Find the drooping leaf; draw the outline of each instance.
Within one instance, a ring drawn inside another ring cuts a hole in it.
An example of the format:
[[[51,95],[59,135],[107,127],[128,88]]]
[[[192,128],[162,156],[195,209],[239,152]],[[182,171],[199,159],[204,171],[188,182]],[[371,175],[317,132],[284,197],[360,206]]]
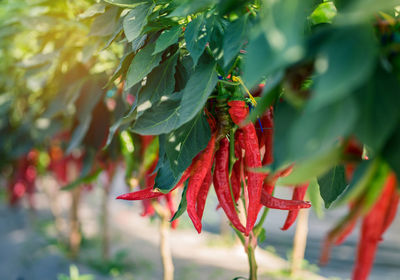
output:
[[[345,189],[347,185],[345,178],[345,169],[343,165],[337,165],[325,174],[318,178],[318,183],[320,187],[320,193],[325,203],[325,208],[329,208],[330,206],[339,196]]]
[[[151,1],[147,0],[103,0],[106,2],[110,4],[125,8],[133,8],[137,6],[145,3],[149,3]]]
[[[127,75],[126,84],[126,88],[130,88],[139,82],[155,68],[161,61],[162,53],[160,53],[153,55],[152,54],[154,50],[155,44],[153,43],[147,45],[137,53],[129,67]]]
[[[146,84],[138,94],[137,105],[137,116],[140,117],[145,110],[148,109],[150,104],[153,106],[161,101],[161,97],[170,95],[173,91],[175,86],[175,80],[174,78],[177,60],[178,58],[178,52],[169,58],[157,67],[148,75]]]
[[[379,67],[375,72],[372,79],[369,80],[362,88],[357,91],[357,100],[360,105],[360,113],[355,128],[355,133],[359,140],[370,148],[376,153],[378,153],[385,143],[387,139],[394,130],[397,123],[400,118],[400,113],[399,109],[400,105],[400,84],[397,78],[392,74]]]
[[[245,58],[244,73],[243,80],[250,89],[264,77],[284,67],[300,60],[305,55],[304,44],[304,30],[306,17],[310,11],[312,1],[308,0],[294,0],[280,1],[268,0],[268,7],[267,14],[263,17],[263,21],[260,22],[259,32],[253,35],[250,39]]]
[[[341,147],[338,145],[333,147],[329,150],[323,153],[316,155],[313,157],[306,160],[297,162],[294,166],[293,171],[286,177],[282,177],[279,181],[280,184],[287,185],[293,185],[303,183],[310,180],[314,178],[322,175],[328,171],[336,165],[340,163],[341,157]]]
[[[215,72],[215,62],[210,61],[210,59],[204,59],[204,61],[197,66],[195,72],[192,74],[183,91],[179,93],[175,93],[169,96],[162,97],[162,102],[155,106],[150,107],[148,110],[144,111],[140,118],[136,122],[133,128],[134,131],[140,134],[149,135],[157,135],[170,132],[193,119],[203,107],[212,91],[214,90],[217,80],[217,76]]]
[[[258,99],[256,107],[250,112],[248,119],[253,122],[265,112],[268,107],[274,104],[274,103],[278,98],[281,91],[279,84],[281,81],[283,77],[283,72],[279,71],[281,72],[278,72],[274,75],[269,78],[267,78],[266,84],[262,93],[262,95],[260,99]]]
[[[355,26],[353,27],[344,27],[335,31],[322,47],[316,62],[316,72],[314,92],[308,106],[314,109],[322,107],[339,100],[350,94],[353,90],[360,86],[371,74],[376,60],[375,55],[376,50],[372,30],[369,28],[361,26]]]
[[[315,213],[319,219],[322,219],[324,215],[323,204],[324,202],[320,194],[320,187],[316,178],[314,178],[309,181],[309,185],[307,190],[307,194],[310,200],[312,207],[312,209]]]
[[[186,181],[184,189],[182,193],[182,195],[180,203],[178,207],[178,209],[170,221],[171,222],[175,220],[181,216],[186,210],[187,206],[186,192],[187,192],[188,181]]]
[[[154,188],[164,193],[167,193],[178,183],[182,176],[183,172],[175,176],[171,168],[169,159],[167,158],[165,149],[166,137],[165,135],[159,135],[159,160],[157,164],[156,169],[157,175],[156,175]]]
[[[154,6],[153,3],[145,1],[140,1],[143,2],[139,5],[135,5],[124,18],[123,23],[124,31],[128,42],[131,42],[138,37],[141,33],[143,28],[147,23],[147,17],[152,11]]]
[[[176,176],[186,170],[191,163],[193,158],[201,151],[205,149],[211,136],[211,131],[207,121],[202,112],[193,119],[176,130],[173,131],[166,135],[166,144],[165,146],[166,154],[170,162],[171,169]]]
[[[80,19],[84,19],[92,17],[98,14],[100,14],[104,13],[106,9],[106,5],[103,3],[97,3],[91,6],[84,12],[78,15],[79,20]]]
[[[103,13],[97,16],[93,22],[91,28],[89,35],[90,36],[107,36],[113,34],[114,31],[117,24],[117,18],[121,10],[117,7],[111,7],[108,9]]]
[[[231,61],[233,59],[237,56],[242,47],[249,32],[247,23],[248,21],[248,16],[243,16],[238,19],[230,24],[227,28],[227,32],[224,36],[223,43],[223,48],[224,66],[228,65]]]
[[[194,65],[196,65],[198,60],[202,54],[210,37],[212,29],[212,22],[213,18],[208,18],[203,14],[201,14],[188,24],[185,31],[184,35],[186,43],[186,46],[194,62]]]
[[[289,149],[292,159],[297,159],[311,157],[329,148],[342,137],[347,136],[352,130],[358,116],[358,105],[351,96],[344,99],[324,107],[317,110],[313,110],[307,106],[298,119],[294,122],[289,135]]]
[[[157,38],[155,49],[153,53],[154,54],[158,53],[165,50],[168,47],[178,42],[178,40],[182,32],[182,28],[178,25],[168,30],[163,31],[158,39]]]
[[[187,15],[194,14],[207,8],[213,5],[218,2],[215,0],[204,0],[200,1],[184,0],[179,0],[175,2],[177,2],[176,9],[168,16],[173,17],[186,17]]]
[[[396,174],[398,179],[399,177],[400,179],[400,122],[399,122],[393,133],[390,137],[385,146],[383,150],[383,156],[393,170]],[[400,184],[398,184],[399,190],[400,188]]]
[[[126,53],[125,53],[123,57],[122,57],[118,66],[115,70],[113,74],[105,87],[107,87],[111,86],[114,81],[119,77],[122,75],[123,76],[125,76],[129,68],[129,66],[131,62],[134,57],[135,53],[131,51]]]

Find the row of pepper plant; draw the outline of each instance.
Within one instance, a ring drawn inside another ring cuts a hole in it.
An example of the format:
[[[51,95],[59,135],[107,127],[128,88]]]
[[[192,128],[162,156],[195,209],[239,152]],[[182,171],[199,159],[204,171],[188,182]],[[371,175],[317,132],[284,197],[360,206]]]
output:
[[[1,55],[3,59],[1,86],[1,114],[8,117],[0,125],[0,136],[3,173],[18,180],[10,183],[11,197],[32,192],[32,165],[54,172],[63,186],[76,192],[81,184],[89,184],[105,169],[111,179],[118,163],[125,162],[126,180],[132,192],[119,195],[119,199],[143,201],[145,215],[158,215],[175,223],[185,210],[199,234],[202,229],[202,218],[210,186],[214,187],[219,204],[244,247],[249,259],[249,279],[257,279],[257,266],[254,253],[259,239],[263,237],[263,225],[269,209],[290,210],[281,230],[287,230],[295,221],[300,209],[312,206],[304,198],[308,188],[318,190],[327,207],[349,204],[350,211],[329,233],[323,246],[321,262],[326,264],[332,244],[341,244],[361,218],[362,223],[353,279],[368,279],[378,245],[395,216],[399,199],[397,179],[400,173],[399,48],[399,0],[354,0],[350,1],[292,0],[237,1],[225,0],[192,1],[188,0],[143,0],[65,1],[21,1],[3,1],[1,21],[4,27]],[[281,199],[273,196],[275,185],[293,186],[292,200]],[[66,180],[67,162],[76,162],[80,174]],[[175,210],[171,195],[181,188],[180,206]],[[43,164],[46,153],[49,161]],[[132,148],[139,142],[140,149]]]

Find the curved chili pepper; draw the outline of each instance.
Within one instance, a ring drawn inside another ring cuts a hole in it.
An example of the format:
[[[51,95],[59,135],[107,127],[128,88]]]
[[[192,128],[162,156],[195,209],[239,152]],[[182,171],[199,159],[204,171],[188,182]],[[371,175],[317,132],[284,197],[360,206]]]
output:
[[[381,237],[385,228],[385,219],[390,211],[390,203],[392,196],[396,194],[396,178],[394,174],[390,174],[387,179],[382,193],[379,199],[368,213],[363,220],[361,231],[361,238],[359,243],[357,257],[352,279],[355,280],[363,280],[367,279],[373,264],[378,244],[382,239]]]
[[[265,147],[265,151],[262,163],[262,165],[268,165],[272,163],[273,161],[273,130],[274,126],[273,117],[273,107],[271,106],[265,113],[262,117],[261,120],[264,132],[263,135],[262,140]]]
[[[218,200],[226,215],[233,225],[235,227],[241,232],[245,232],[246,230],[240,221],[235,208],[230,191],[229,184],[229,143],[227,139],[223,138],[220,142],[220,146],[215,156],[215,162],[214,175],[213,179],[215,191],[217,195]]]
[[[295,200],[303,200],[307,190],[309,184],[307,183],[305,184],[299,185],[294,188],[292,199]],[[297,217],[299,210],[290,210],[288,214],[287,218],[281,230],[286,230],[290,228],[290,227],[295,221]]]
[[[154,191],[152,186],[144,189],[133,192],[128,193],[120,195],[115,199],[132,200],[139,200],[156,198],[161,196],[165,194],[161,192],[156,192]]]
[[[204,210],[206,201],[209,191],[212,181],[212,175],[211,168],[207,173],[205,179],[204,179],[199,191],[197,198],[197,215],[201,221],[203,214]]]
[[[172,198],[172,192],[168,193],[164,196],[166,201],[168,210],[169,210],[171,219],[174,215],[176,210],[173,199]],[[171,227],[172,229],[176,229],[178,225],[179,221],[180,220],[176,219],[175,220],[171,222]]]
[[[187,203],[187,212],[195,227],[199,234],[202,227],[200,218],[197,214],[196,207],[197,199],[200,189],[205,178],[212,166],[214,155],[215,144],[216,136],[215,132],[211,137],[211,138],[206,148],[201,153],[201,155],[194,165],[192,174],[189,180],[186,197]]]
[[[156,174],[153,174],[154,171],[157,165],[158,157],[154,160],[154,161],[152,165],[146,172],[144,180],[145,182],[145,187],[148,188],[153,188],[154,186]],[[151,202],[151,199],[143,199],[142,202],[143,207],[143,211],[140,216],[152,216],[155,214],[155,210]]]
[[[263,189],[262,195],[261,198],[261,203],[265,206],[269,208],[275,209],[286,210],[293,210],[306,208],[310,208],[311,206],[310,202],[299,200],[289,200],[277,198],[269,194],[267,190]]]
[[[230,178],[232,189],[233,194],[235,202],[236,204],[238,200],[239,200],[241,192],[241,179],[240,174],[241,170],[241,166],[243,162],[242,154],[242,150],[240,146],[240,144],[236,139],[235,143],[235,156],[237,160],[236,161],[233,166],[233,170]],[[235,137],[236,138],[236,134]]]
[[[156,198],[161,196],[165,194],[161,192],[153,189],[153,185],[149,187],[145,187],[147,188],[141,190],[128,193],[120,195],[115,199],[132,200],[139,200],[155,198]],[[178,182],[170,191],[171,192],[182,185],[189,177],[192,169],[194,161],[198,158],[194,157],[196,158],[193,160],[191,165],[186,169],[181,178]]]
[[[258,213],[261,208],[260,200],[264,176],[263,174],[247,171],[248,181],[247,183],[248,187],[248,192],[249,202],[247,215],[246,230],[245,234],[248,235],[253,228],[257,219]],[[250,123],[241,127],[243,133],[245,154],[244,160],[247,168],[257,168],[261,167],[261,159],[258,140],[254,125]],[[229,113],[234,123],[240,126],[243,121],[245,120],[248,115],[248,109],[244,101],[236,101],[238,100],[228,102],[229,107]]]

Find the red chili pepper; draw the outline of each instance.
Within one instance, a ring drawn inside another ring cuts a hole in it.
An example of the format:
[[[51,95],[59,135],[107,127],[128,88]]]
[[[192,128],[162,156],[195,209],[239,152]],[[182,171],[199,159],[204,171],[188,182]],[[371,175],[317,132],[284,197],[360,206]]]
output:
[[[275,197],[270,194],[269,194],[267,190],[263,189],[262,195],[261,198],[261,203],[265,206],[269,208],[275,209],[286,210],[293,210],[306,208],[310,208],[311,206],[310,202],[299,200],[292,200],[280,199]]]
[[[172,198],[172,192],[168,193],[164,196],[167,204],[167,207],[170,213],[170,214],[171,219],[174,215],[176,210],[173,199]],[[172,229],[176,229],[178,225],[179,221],[180,220],[176,219],[175,220],[171,222],[171,227]]]
[[[139,200],[156,198],[161,196],[165,194],[164,193],[157,191],[153,189],[153,185],[144,189],[137,191],[124,194],[117,197],[116,199],[131,200]],[[171,192],[182,185],[185,181],[189,178],[193,164],[193,161],[192,164],[186,169],[181,178],[178,182],[170,191]]]
[[[161,196],[165,194],[161,192],[156,192],[154,191],[152,186],[144,189],[129,193],[124,194],[117,197],[116,199],[131,200],[139,200],[156,198]]]
[[[259,173],[249,171],[247,172],[248,180],[247,184],[248,186],[248,193],[249,201],[245,234],[248,235],[253,228],[257,218],[260,208],[260,201],[264,175]],[[243,132],[245,156],[245,162],[246,168],[257,168],[261,167],[261,158],[259,149],[259,145],[255,128],[253,124],[250,123],[241,127],[242,132]],[[240,125],[245,120],[248,115],[248,109],[244,101],[231,101],[227,103],[230,107],[229,112],[234,123]]]
[[[233,194],[235,202],[236,204],[238,200],[239,200],[241,192],[241,179],[240,175],[241,171],[241,166],[243,162],[242,154],[242,150],[238,141],[236,139],[235,144],[235,156],[238,160],[234,163],[232,173],[230,178],[232,189]]]
[[[158,158],[156,158],[153,163],[152,165],[146,172],[144,180],[145,182],[145,188],[153,188],[154,186],[156,174],[152,174],[154,171],[157,165]],[[142,199],[143,211],[141,215],[142,216],[152,216],[155,214],[155,210],[152,204],[151,199],[144,199],[143,201]]]
[[[264,133],[263,134],[263,145],[265,145],[265,151],[262,163],[262,165],[268,165],[272,163],[273,161],[273,130],[274,126],[273,117],[273,107],[271,106],[262,117],[261,121],[263,128]]]
[[[204,179],[199,191],[197,198],[197,215],[201,221],[203,214],[204,210],[206,201],[208,194],[212,181],[212,175],[211,168],[207,173],[205,179]]]
[[[236,212],[235,206],[230,192],[229,183],[229,143],[227,139],[223,138],[220,142],[220,146],[215,156],[215,162],[214,175],[213,179],[215,191],[217,195],[218,200],[226,215],[233,225],[235,227],[241,232],[245,232],[246,230],[243,225],[242,225]]]
[[[307,190],[309,184],[307,183],[305,184],[304,184],[296,186],[293,192],[292,200],[303,200]],[[282,228],[280,229],[285,230],[286,230],[290,228],[290,227],[295,221],[297,217],[299,210],[293,210],[289,211],[287,218]]]
[[[379,199],[372,208],[368,214],[364,217],[361,230],[361,238],[358,247],[358,252],[352,279],[355,280],[363,280],[367,279],[373,264],[378,244],[382,239],[381,236],[388,225],[384,223],[390,212],[390,203],[392,196],[396,195],[396,177],[392,172],[388,177],[385,183],[385,186]]]
[[[196,162],[193,167],[193,171],[189,180],[186,197],[187,201],[187,212],[195,227],[199,234],[202,227],[200,218],[197,214],[196,207],[197,199],[200,189],[205,178],[208,172],[212,166],[214,155],[215,144],[216,136],[215,132],[211,137],[211,138],[206,148],[201,153],[200,157]]]

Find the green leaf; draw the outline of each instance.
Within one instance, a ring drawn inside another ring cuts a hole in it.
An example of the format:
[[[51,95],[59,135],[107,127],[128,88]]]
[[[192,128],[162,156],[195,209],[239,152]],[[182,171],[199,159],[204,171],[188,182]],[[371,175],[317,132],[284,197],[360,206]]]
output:
[[[83,184],[88,184],[96,180],[102,171],[101,169],[97,169],[97,170],[85,176],[81,177],[80,177],[71,183],[61,188],[61,190],[65,191],[69,191],[75,189],[75,188],[80,186]]]
[[[241,17],[235,21],[229,24],[230,25],[226,28],[227,32],[224,34],[223,45],[223,49],[224,65],[227,66],[239,53],[245,41],[249,31],[247,23],[248,21],[248,15]]]
[[[117,24],[117,17],[119,16],[120,10],[120,9],[116,7],[112,7],[108,9],[103,13],[97,16],[93,22],[90,29],[89,36],[107,36],[113,34],[114,31]]]
[[[376,15],[377,12],[392,9],[399,5],[399,0],[381,0],[377,1],[373,0],[354,0],[347,4],[346,7],[340,15],[340,22],[348,24],[350,22],[365,22],[369,21],[372,17]]]
[[[188,179],[185,184],[184,190],[183,190],[181,199],[180,203],[178,207],[178,209],[170,221],[171,222],[177,219],[178,218],[186,211],[187,207],[187,202],[186,195],[188,184]]]
[[[176,176],[186,170],[191,163],[193,158],[201,151],[205,149],[211,136],[211,131],[207,121],[202,112],[200,112],[196,117],[176,130],[166,135],[166,143],[165,148],[168,159],[169,159],[171,168]]]
[[[318,183],[320,187],[320,193],[325,203],[325,208],[329,208],[330,206],[339,196],[344,191],[347,186],[345,178],[345,169],[343,165],[337,165],[325,174],[318,179]]]
[[[153,11],[154,5],[150,2],[145,2],[139,5],[135,5],[124,18],[123,23],[124,31],[128,42],[131,42],[138,37],[141,33],[143,28],[147,23],[147,16]]]
[[[141,48],[143,47],[148,36],[147,34],[144,34],[139,36],[131,42],[132,48],[133,51],[136,52]]]
[[[151,106],[148,110],[144,111],[140,118],[138,118],[133,128],[136,133],[147,135],[157,135],[170,132],[193,119],[203,108],[209,96],[216,86],[217,80],[217,76],[215,70],[215,62],[210,61],[210,59],[204,59],[196,68],[195,72],[191,76],[186,86],[182,92],[162,97],[162,102],[155,106]]]
[[[322,175],[340,162],[341,158],[341,147],[338,145],[333,147],[329,150],[325,152],[303,161],[296,163],[291,174],[286,177],[279,178],[279,184],[286,185],[293,185],[303,183],[308,181],[314,178]]]
[[[148,110],[150,103],[152,107],[153,106],[161,101],[161,97],[170,95],[173,91],[175,86],[175,81],[174,77],[175,73],[178,56],[179,53],[176,53],[169,58],[164,62],[158,66],[148,75],[146,85],[143,87],[138,96],[137,103],[138,108],[137,111],[137,116],[140,117],[147,108]]]
[[[310,21],[311,19],[312,24],[331,23],[332,23],[332,21],[335,17],[337,13],[337,10],[333,2],[327,1],[329,2],[324,2],[318,5],[318,6],[313,12],[310,16]]]
[[[213,18],[208,18],[203,14],[201,14],[188,24],[185,31],[184,35],[186,43],[186,46],[192,58],[195,66],[197,65],[197,61],[204,51],[206,45],[209,40],[211,34],[212,28]]]
[[[151,2],[148,0],[103,0],[106,2],[110,4],[125,8],[133,8],[137,6],[143,4]]]
[[[251,88],[266,76],[286,66],[294,63],[303,58],[305,53],[304,46],[304,30],[306,21],[311,5],[312,0],[294,0],[278,1],[268,0],[268,8],[265,15],[260,23],[258,34],[254,34],[250,40],[245,58],[244,73],[243,79],[249,88]]]
[[[125,76],[129,68],[129,66],[135,55],[134,52],[130,51],[130,52],[125,53],[121,59],[119,64],[117,68],[115,70],[113,74],[105,87],[106,88],[112,85],[112,84],[116,79],[122,75],[122,79]]]
[[[322,107],[339,100],[347,96],[355,89],[371,76],[376,59],[375,55],[376,51],[376,45],[373,33],[371,29],[363,26],[353,26],[340,29],[333,32],[327,41],[322,47],[315,63],[316,72],[314,93],[308,105],[314,109]]]
[[[307,158],[319,153],[331,147],[341,137],[347,136],[351,133],[358,116],[358,109],[357,104],[351,96],[337,102],[324,107],[317,110],[313,110],[307,105],[305,109],[297,120],[293,124],[290,130],[288,143],[289,145],[290,156],[294,159]]]
[[[322,219],[324,215],[323,204],[323,200],[320,194],[320,187],[316,178],[314,178],[309,181],[309,185],[307,191],[307,193],[311,203],[313,211],[314,211],[319,219]]]
[[[78,97],[81,91],[83,85],[85,81],[85,79],[80,79],[73,83],[67,88],[65,92],[63,91],[58,94],[57,95],[52,101],[49,105],[46,110],[43,114],[42,117],[47,118],[51,118],[61,112],[64,112],[66,107],[67,107],[74,103]]]
[[[101,14],[105,12],[106,5],[103,3],[97,3],[91,6],[84,12],[78,15],[79,20],[80,19],[84,19],[92,17],[98,14]]]
[[[178,0],[176,4],[176,9],[168,16],[173,17],[185,17],[189,15],[194,14],[200,11],[204,10],[213,5],[217,3],[217,0],[204,0],[200,1],[184,0]]]
[[[394,132],[390,137],[385,146],[383,150],[383,158],[385,159],[396,174],[398,179],[399,177],[400,179],[400,121],[394,131]],[[400,184],[398,184],[399,189],[400,188]]]
[[[283,73],[284,72],[280,71],[266,80],[266,84],[262,93],[262,97],[257,100],[257,104],[255,108],[250,112],[248,119],[252,122],[253,122],[264,113],[269,106],[273,105],[275,101],[279,98],[279,94],[281,93],[281,89],[279,85],[283,77]]]
[[[155,55],[152,55],[155,45],[154,43],[147,45],[137,53],[128,69],[126,84],[126,88],[130,88],[139,82],[157,66],[161,62],[162,52]]]
[[[168,133],[177,128],[181,125],[180,121],[179,114],[182,92],[178,93],[175,93],[170,96],[164,96],[162,102],[154,106],[149,107],[149,109],[145,110],[139,118],[136,121],[131,130],[139,134],[146,135],[158,135]]]
[[[68,145],[66,153],[70,153],[73,149],[79,146],[85,135],[90,125],[92,118],[92,112],[102,96],[103,92],[99,85],[94,81],[90,81],[84,85],[78,100],[76,102],[76,107],[77,111],[76,113],[76,117],[78,121],[78,125],[75,129],[73,133],[70,141]]]
[[[164,30],[159,37],[156,42],[155,51],[154,49],[153,55],[160,52],[165,50],[168,47],[178,42],[178,40],[182,31],[182,27],[178,25],[168,30]]]
[[[399,109],[400,105],[400,87],[399,82],[394,74],[390,74],[383,69],[379,67],[367,84],[357,91],[358,102],[360,105],[360,114],[355,129],[355,133],[358,139],[369,147],[377,154],[383,146],[390,135],[393,132],[400,117],[400,113]]]
[[[167,193],[178,183],[182,176],[183,172],[175,176],[171,168],[169,159],[167,158],[165,150],[166,136],[164,135],[159,135],[159,160],[156,168],[157,176],[156,174],[154,189],[157,189],[163,193]]]
[[[273,156],[274,160],[272,164],[273,169],[276,170],[286,164],[293,162],[289,153],[288,145],[290,129],[295,121],[299,118],[299,113],[294,107],[290,105],[286,102],[278,102],[274,110],[274,122],[273,145]]]

